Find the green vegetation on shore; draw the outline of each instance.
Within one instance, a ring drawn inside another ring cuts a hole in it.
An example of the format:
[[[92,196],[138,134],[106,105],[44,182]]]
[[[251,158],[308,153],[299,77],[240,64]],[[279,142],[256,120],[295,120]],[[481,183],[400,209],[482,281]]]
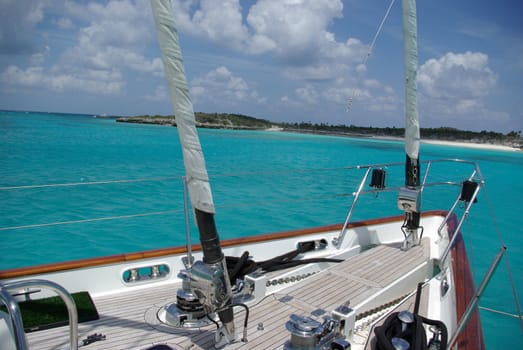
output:
[[[197,127],[210,128],[254,130],[261,130],[275,128],[285,131],[324,134],[331,134],[358,137],[404,137],[405,128],[387,127],[368,127],[354,126],[304,123],[277,123],[249,116],[238,114],[195,112]],[[504,145],[523,149],[523,139],[520,131],[512,131],[506,134],[490,131],[472,132],[449,127],[442,127],[438,128],[420,128],[421,139],[468,142]],[[117,122],[124,122],[169,125],[176,126],[175,116],[143,115],[139,116],[118,118]]]
[[[197,127],[212,128],[235,129],[242,129],[261,130],[270,128],[276,124],[269,121],[253,117],[237,114],[215,113],[209,113],[195,112],[196,122]],[[164,116],[156,115],[152,116],[148,115],[141,115],[143,116],[124,117],[116,119],[119,122],[153,124],[169,125],[176,126],[175,116]]]
[[[449,127],[441,127],[437,128],[420,128],[420,133],[421,139],[433,140],[469,142],[507,145],[508,146],[520,148],[523,146],[523,140],[521,136],[521,131],[512,131],[506,134],[490,131],[484,131],[478,132],[461,130]],[[387,127],[382,128],[378,127],[365,127],[355,126],[302,123],[280,123],[279,125],[285,130],[294,130],[304,132],[308,132],[347,135],[367,137],[404,137],[405,132],[405,128]]]

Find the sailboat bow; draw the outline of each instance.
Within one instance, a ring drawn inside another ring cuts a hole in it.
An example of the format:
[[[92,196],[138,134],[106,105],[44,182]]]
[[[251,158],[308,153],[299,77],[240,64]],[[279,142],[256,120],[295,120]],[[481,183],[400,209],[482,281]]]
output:
[[[351,170],[363,175],[351,195],[342,195],[352,199],[344,223],[221,241],[215,220],[215,207],[202,149],[198,136],[174,17],[169,0],[151,0],[158,38],[182,148],[188,195],[201,242],[193,245],[188,234],[187,246],[0,271],[0,298],[9,310],[0,311],[0,344],[1,350],[78,348],[77,334],[91,350],[106,349],[166,350],[179,349],[283,349],[290,350],[359,349],[484,349],[484,343],[477,303],[505,250],[500,250],[479,288],[475,288],[461,229],[485,182],[477,164],[460,160],[420,161],[419,150],[420,137],[416,95],[417,55],[416,11],[414,0],[403,0],[406,101],[405,161],[342,168],[343,176]],[[25,330],[19,306],[24,301],[46,300],[56,291],[66,302],[70,315],[69,328],[52,325],[38,325]],[[382,216],[382,206],[376,206],[376,217],[354,221],[352,215],[363,195],[387,200],[386,207],[403,210],[403,215]],[[443,188],[450,193],[450,210],[421,210],[422,194]],[[86,292],[100,318],[80,323],[75,314],[77,308],[69,293]],[[459,179],[442,180],[433,174],[440,165],[449,163],[465,168]],[[243,335],[239,338],[235,331],[243,327]]]

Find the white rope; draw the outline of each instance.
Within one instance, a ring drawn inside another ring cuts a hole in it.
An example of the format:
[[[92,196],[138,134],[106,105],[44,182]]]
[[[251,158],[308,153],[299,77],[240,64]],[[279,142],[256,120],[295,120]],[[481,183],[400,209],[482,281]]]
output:
[[[373,49],[378,37],[381,32],[385,22],[388,17],[393,5],[395,1],[396,0],[391,0],[390,4],[372,40],[366,55],[363,62],[363,66],[366,67],[367,63],[368,60],[372,53]],[[357,85],[353,88],[351,95],[348,100],[347,105],[347,111],[351,110],[353,99],[358,96],[356,96],[357,92],[356,87],[359,84],[355,84]]]

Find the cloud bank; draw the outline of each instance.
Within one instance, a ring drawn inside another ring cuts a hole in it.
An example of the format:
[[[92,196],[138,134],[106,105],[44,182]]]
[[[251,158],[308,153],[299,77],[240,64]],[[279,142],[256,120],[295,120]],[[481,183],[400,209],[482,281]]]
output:
[[[339,30],[339,23],[347,24],[346,2],[339,0],[259,0],[250,4],[236,0],[173,0],[173,7],[179,30],[189,47],[196,46],[200,52],[209,52],[211,58],[199,66],[189,60],[191,67],[189,79],[191,92],[197,110],[215,110],[248,113],[256,107],[257,115],[289,121],[311,120],[321,122],[326,116],[335,122],[382,126],[402,125],[404,105],[403,98],[403,82],[377,76],[375,71],[361,65],[369,53],[366,40]],[[46,90],[56,93],[79,92],[103,98],[124,97],[134,93],[152,108],[169,104],[149,2],[138,0],[100,1],[81,2],[60,0],[26,1],[5,0],[0,2],[0,93],[11,95]],[[487,52],[462,50],[442,53],[420,62],[418,75],[420,115],[424,126],[458,125],[463,128],[473,122],[475,128],[510,123],[510,114],[492,108],[491,97],[499,85],[500,77],[492,67]],[[388,57],[371,57],[371,63],[375,60],[389,64]],[[395,71],[403,71],[401,64]]]

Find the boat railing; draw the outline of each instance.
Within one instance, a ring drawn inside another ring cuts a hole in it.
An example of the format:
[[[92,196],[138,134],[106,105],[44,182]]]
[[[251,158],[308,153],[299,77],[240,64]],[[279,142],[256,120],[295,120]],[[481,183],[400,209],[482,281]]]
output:
[[[422,162],[426,164],[424,177],[420,187],[421,193],[426,188],[436,186],[448,185],[457,186],[461,188],[456,198],[439,226],[437,231],[439,236],[442,237],[444,228],[451,231],[446,233],[450,239],[445,248],[438,261],[440,270],[444,270],[447,259],[458,238],[463,224],[469,215],[472,205],[477,201],[477,197],[485,182],[477,162],[468,161],[457,159],[442,159]],[[453,348],[457,341],[459,336],[465,328],[476,310],[481,297],[506,251],[506,247],[502,245],[493,259],[479,286],[475,291],[459,320],[455,330],[451,336],[448,347],[449,349]],[[348,227],[357,202],[362,194],[384,192],[399,191],[402,186],[386,187],[383,185],[373,183],[374,178],[369,186],[374,188],[370,190],[364,190],[364,186],[367,182],[372,170],[378,169],[382,169],[393,166],[403,165],[403,163],[392,163],[375,165],[361,166],[365,171],[359,184],[356,191],[353,195],[353,200],[350,206],[345,220],[336,242],[337,247],[341,247]],[[440,163],[450,163],[469,164],[472,168],[469,176],[465,177],[462,182],[450,181],[430,181],[430,177],[431,171],[435,164]],[[460,203],[464,203],[464,207],[460,216],[456,213],[456,209]],[[449,225],[449,221],[454,221],[458,223]],[[466,188],[467,183],[472,185]]]
[[[331,207],[332,201],[343,201],[343,205],[347,205],[345,198],[349,198],[349,210],[345,217],[345,221],[337,239],[337,247],[341,247],[348,227],[359,204],[364,194],[374,194],[399,191],[403,185],[402,179],[404,162],[392,162],[372,165],[349,166],[332,168],[294,169],[273,169],[269,171],[259,171],[239,173],[212,173],[208,175],[216,181],[214,191],[218,198],[216,207],[223,213],[231,215],[229,210],[240,211],[245,214],[239,216],[244,220],[250,220],[251,215],[256,215],[261,207],[267,207],[274,213],[273,220],[278,219],[277,211],[293,207],[291,203],[318,201],[324,207]],[[138,219],[155,216],[169,216],[178,223],[180,228],[185,225],[187,233],[192,222],[187,218],[190,213],[188,202],[182,208],[177,200],[181,195],[175,190],[168,196],[180,196],[161,199],[163,208],[156,206],[158,204],[144,206],[143,210],[133,207],[126,213],[115,213],[109,216],[101,215],[87,215],[92,212],[87,210],[78,216],[50,216],[57,219],[44,222],[0,227],[0,231],[51,227],[75,224],[84,224],[120,220]],[[435,186],[461,186],[464,179],[474,179],[483,185],[483,178],[476,163],[457,159],[426,160],[421,163],[426,165],[421,190]],[[137,179],[124,179],[69,183],[0,187],[4,191],[11,191],[35,189],[39,191],[43,188],[64,188],[118,184],[126,185],[147,183],[148,187],[156,184],[171,181],[183,183],[183,177],[168,176]],[[444,179],[438,171],[437,164],[451,162],[473,167],[470,176],[448,179],[446,172]],[[242,189],[237,187],[237,179],[249,179],[240,183],[248,186],[256,181],[262,184],[265,195],[254,198],[241,194]],[[387,170],[388,179],[386,186],[364,188],[372,172],[378,169]],[[302,210],[299,215],[318,225],[330,223],[338,217],[339,213],[329,212],[328,223],[323,216],[311,218],[309,212]],[[293,185],[293,191],[273,191],[280,178],[292,179],[284,183]],[[300,192],[299,181],[307,183],[312,181],[318,184],[311,193]],[[283,224],[284,229],[294,229],[295,222],[288,224],[283,218],[278,222],[271,223],[271,228]],[[368,211],[358,211],[357,220],[364,219]],[[243,232],[244,236],[258,234],[256,226],[252,227],[252,232]],[[232,199],[229,190],[231,185],[238,189]],[[347,192],[346,187],[358,189],[354,192]],[[387,205],[386,210],[393,209],[397,206]],[[97,209],[93,212],[103,213],[108,212]],[[251,227],[250,225],[236,225],[243,227]],[[263,233],[268,231],[265,224]],[[174,240],[170,244],[180,244]],[[436,209],[442,209],[439,204]],[[169,184],[168,189],[174,188]],[[174,199],[177,206],[173,206]],[[158,242],[158,247],[163,243]],[[272,195],[271,191],[277,194]]]
[[[5,284],[0,283],[0,299],[6,306],[13,326],[16,345],[18,350],[24,350],[28,349],[20,307],[12,294],[21,290],[40,289],[48,289],[56,293],[63,301],[68,311],[70,332],[69,330],[70,350],[78,350],[78,316],[76,306],[74,300],[67,290],[58,284],[47,280],[34,279],[9,283]]]
[[[480,299],[483,293],[491,279],[499,264],[503,256],[506,251],[506,247],[502,246],[492,261],[479,286],[474,295],[471,299],[459,321],[455,330],[451,337],[447,347],[448,349],[452,349],[456,343],[458,339],[458,337],[465,328],[471,318],[473,314],[476,310]]]
[[[7,309],[14,333],[14,338],[16,349],[23,350],[28,349],[27,342],[25,335],[20,307],[12,295],[0,284],[0,301],[4,304]]]
[[[474,181],[481,185],[476,187],[471,199],[467,203],[466,208],[460,219],[455,231],[458,232],[469,213],[470,209],[476,198],[479,191],[480,187],[484,185],[484,180],[477,162],[468,161],[459,159],[440,159],[436,160],[429,160],[421,162],[425,167],[424,177],[419,190],[423,192],[425,188],[437,186],[449,185],[454,186],[462,186],[464,181]],[[357,168],[366,169],[356,190],[352,195],[353,199],[348,211],[342,228],[335,242],[336,246],[340,248],[345,238],[346,232],[357,204],[362,194],[374,194],[384,192],[399,192],[403,186],[399,185],[390,187],[383,185],[382,186],[371,183],[369,186],[374,188],[365,191],[364,187],[368,180],[371,171],[386,169],[392,167],[404,166],[405,163],[382,163],[384,164],[362,165]],[[472,167],[471,174],[461,182],[453,181],[443,181],[439,180],[429,181],[433,165],[440,163],[456,163],[467,164]],[[446,225],[449,219],[454,213],[457,206],[461,199],[461,192],[460,194],[448,212],[448,214],[439,227],[438,232],[441,236],[441,231]],[[440,261],[445,260],[454,242],[455,234],[452,240],[443,254]]]

